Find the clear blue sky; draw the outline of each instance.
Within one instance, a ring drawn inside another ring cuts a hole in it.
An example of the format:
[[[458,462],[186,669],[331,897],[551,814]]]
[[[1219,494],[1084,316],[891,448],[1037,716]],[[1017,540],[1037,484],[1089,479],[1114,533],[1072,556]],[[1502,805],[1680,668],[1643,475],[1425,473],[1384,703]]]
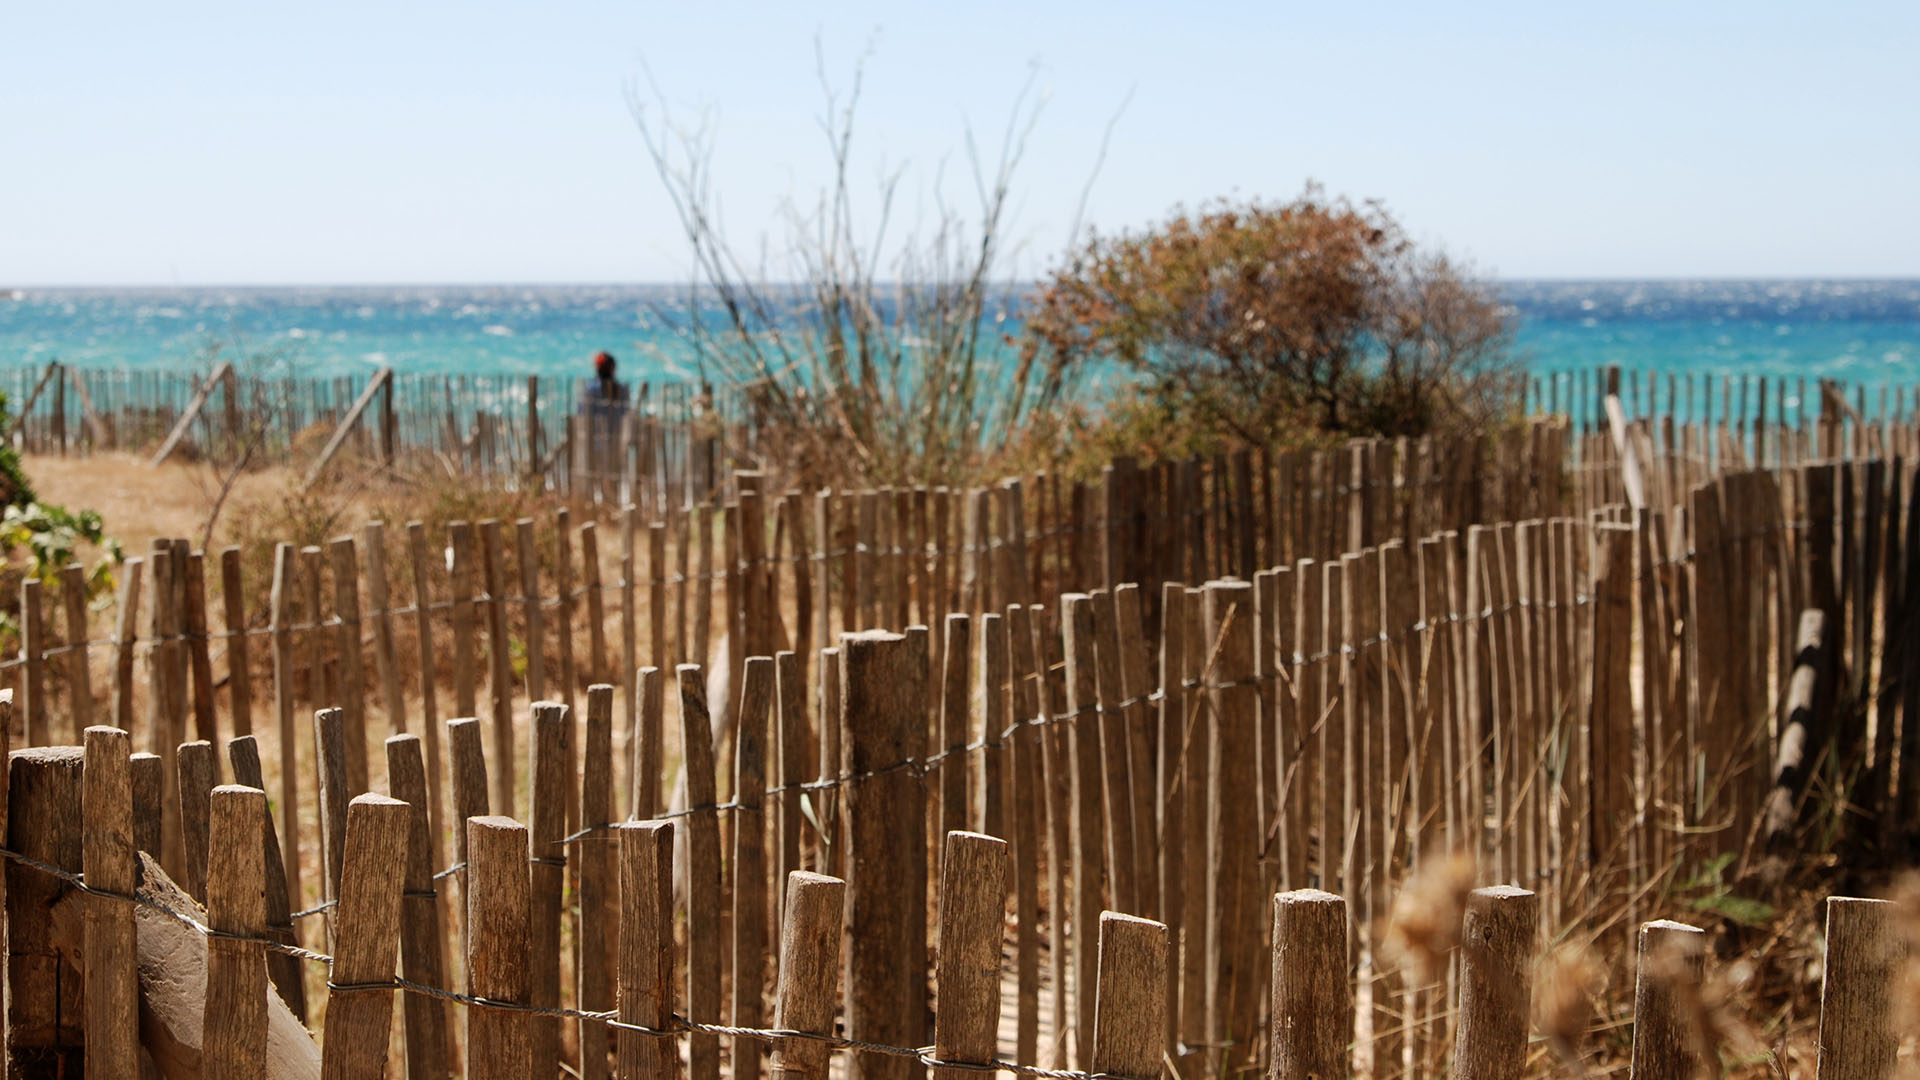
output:
[[[1088,204],[1088,221],[1106,231],[1139,227],[1212,196],[1290,197],[1311,177],[1334,193],[1382,199],[1414,233],[1500,276],[1918,276],[1920,265],[1920,3],[1341,4],[995,3],[888,5],[572,3],[76,4],[18,1],[0,13],[0,286],[69,284],[659,281],[685,278],[686,252],[627,108],[644,62],[683,117],[705,109],[715,127],[714,182],[738,240],[779,242],[782,201],[810,199],[826,177],[813,39],[841,83],[872,39],[854,180],[863,193],[881,161],[910,163],[901,205],[908,219],[930,205],[943,159],[949,197],[972,206],[961,147],[966,123],[994,138],[1033,63],[1048,100],[1017,182],[1017,273],[1035,275],[1060,250],[1108,118],[1132,92]]]

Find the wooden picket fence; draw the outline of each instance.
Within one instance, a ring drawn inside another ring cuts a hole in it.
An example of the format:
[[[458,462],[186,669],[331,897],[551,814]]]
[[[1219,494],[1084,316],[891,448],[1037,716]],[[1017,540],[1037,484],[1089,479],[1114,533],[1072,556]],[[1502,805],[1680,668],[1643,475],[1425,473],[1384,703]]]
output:
[[[731,1024],[689,1018],[720,988],[693,929],[684,951],[675,945],[674,828],[670,821],[624,821],[579,847],[581,887],[578,986],[598,990],[612,1008],[560,1007],[561,862],[529,827],[502,815],[469,817],[460,882],[467,991],[447,990],[439,909],[418,843],[427,826],[423,804],[365,793],[346,804],[337,892],[327,929],[332,955],[291,945],[268,929],[272,832],[264,791],[237,783],[209,790],[205,905],[183,894],[149,854],[135,852],[142,795],[127,732],[93,726],[83,747],[34,748],[11,755],[6,777],[11,826],[31,851],[8,850],[9,928],[28,931],[12,955],[29,960],[52,948],[85,956],[79,994],[36,964],[8,965],[16,1006],[8,1012],[9,1075],[141,1075],[233,1077],[386,1076],[399,994],[407,1077],[455,1076],[464,1044],[467,1077],[507,1080],[560,1074],[567,1035],[581,1062],[573,1076],[677,1077],[684,1047],[689,1076],[719,1076],[723,1037],[730,1076],[828,1077],[833,1053],[858,1077],[1008,1073],[1066,1080],[1149,1080],[1168,1074],[1179,942],[1163,922],[1102,910],[1092,948],[1092,1037],[1074,1071],[1001,1059],[1009,843],[977,832],[945,835],[933,927],[937,1000],[927,1045],[925,968],[881,965],[926,944],[926,909],[872,901],[839,877],[792,870],[775,917],[779,948],[749,953],[760,977],[742,994],[736,982]],[[1231,958],[1269,974],[1271,1074],[1284,1077],[1337,1077],[1351,1072],[1355,1006],[1349,980],[1353,931],[1345,898],[1312,887],[1271,895],[1267,962]],[[1454,1077],[1517,1077],[1525,1072],[1540,898],[1521,887],[1475,888],[1461,906],[1451,1045]],[[1817,1077],[1890,1077],[1901,1040],[1892,1009],[1896,970],[1907,952],[1894,903],[1836,896],[1827,901]],[[1684,922],[1645,922],[1637,934],[1631,1065],[1633,1077],[1694,1078],[1708,1062],[1697,1028],[1707,935]],[[328,994],[323,1044],[310,1040],[284,991],[282,959],[326,966]],[[535,707],[542,747],[565,742],[565,712]],[[690,859],[719,876],[713,838],[693,829]],[[1206,1049],[1197,1071],[1216,1074],[1244,1039]],[[58,910],[80,908],[63,929],[43,916],[23,925],[14,912]],[[607,741],[609,709],[590,707],[586,739]],[[675,964],[683,952],[691,974],[684,1014]],[[396,736],[387,747],[418,763],[414,736]],[[776,965],[770,1018],[760,1007],[770,964]],[[839,1034],[844,936],[846,1025],[861,1037]],[[47,1027],[70,1041],[20,1045]],[[77,847],[84,875],[58,864]],[[736,921],[765,915],[735,900]],[[751,866],[736,839],[736,872]]]
[[[152,452],[156,463],[191,445],[200,456],[228,461],[251,445],[254,459],[283,456],[318,476],[332,465],[431,460],[488,484],[551,491],[612,508],[633,504],[650,520],[692,505],[736,500],[731,468],[779,471],[778,439],[769,440],[751,392],[669,379],[627,382],[630,406],[618,417],[588,416],[577,408],[584,379],[560,377],[399,373],[383,367],[362,376],[321,378],[250,371],[227,362],[206,371],[74,367],[58,361],[0,368],[0,383],[14,416],[7,437],[26,451],[61,455],[106,450]],[[1906,387],[1850,385],[1821,380],[1629,371],[1613,368],[1537,374],[1513,404],[1519,412],[1568,420],[1576,436],[1546,436],[1549,443],[1578,455],[1583,481],[1597,485],[1583,509],[1623,500],[1616,460],[1628,440],[1614,433],[1606,401],[1613,398],[1642,460],[1665,463],[1656,482],[1670,495],[1738,462],[1787,467],[1818,458],[1886,456],[1892,449],[1877,442],[1911,416]],[[1290,495],[1331,515],[1317,531],[1343,537],[1329,547],[1270,553],[1252,562],[1231,533],[1220,540],[1244,563],[1236,572],[1296,557],[1326,558],[1378,541],[1344,534],[1339,493],[1355,482],[1386,487],[1382,470],[1392,464],[1395,487],[1471,521],[1517,520],[1549,513],[1557,495],[1512,482],[1497,489],[1512,502],[1497,506],[1460,506],[1483,489],[1461,478],[1502,467],[1539,482],[1569,462],[1522,460],[1519,446],[1479,443],[1456,447],[1400,446],[1404,460],[1389,462],[1379,446],[1367,451],[1367,476],[1355,477],[1346,458],[1331,458],[1337,474],[1315,472],[1309,455],[1260,462],[1257,476],[1235,469],[1217,482],[1225,488],[1242,478],[1276,484],[1264,497],[1276,504]],[[1380,521],[1381,535],[1421,536],[1420,521],[1395,534]],[[1180,482],[1151,477],[1151,490],[1165,492]],[[1460,525],[1438,516],[1424,523],[1429,529]],[[1116,461],[1123,483],[1134,479],[1129,464]],[[308,432],[329,433],[316,451]],[[1295,527],[1311,537],[1313,521]]]
[[[1920,573],[1913,422],[1834,408],[1806,426],[1626,417],[1616,380],[1604,430],[1543,416],[1488,443],[1387,442],[1149,466],[1120,461],[1085,488],[1026,477],[985,489],[767,494],[764,474],[742,470],[669,512],[664,488],[611,514],[391,531],[377,522],[322,549],[281,546],[267,595],[246,591],[239,550],[207,555],[167,541],[125,567],[110,638],[97,639],[69,587],[56,620],[38,580],[21,586],[22,653],[3,665],[20,696],[7,825],[12,1060],[66,1060],[95,1038],[124,1040],[129,994],[145,993],[147,915],[202,960],[206,1000],[174,1018],[225,1053],[341,1054],[338,1075],[376,1074],[397,1047],[411,1076],[473,1075],[651,1075],[682,1057],[692,1078],[757,1075],[770,1039],[776,1066],[813,1076],[834,1050],[861,1076],[983,1064],[1027,1075],[1235,1074],[1288,1061],[1366,1063],[1373,1076],[1425,1076],[1514,1055],[1515,1002],[1473,989],[1474,940],[1430,970],[1394,953],[1392,902],[1460,852],[1477,879],[1519,883],[1525,893],[1475,894],[1466,918],[1530,921],[1499,963],[1522,968],[1536,943],[1589,931],[1622,956],[1628,927],[1657,916],[1658,883],[1724,852],[1764,887],[1787,857],[1809,782],[1845,782],[1858,833],[1901,839],[1920,814],[1920,635],[1908,626]],[[78,965],[70,933],[98,922],[141,931],[78,955],[141,958],[140,965]],[[47,916],[78,876],[90,890],[77,923]],[[1867,999],[1892,962],[1854,963]],[[299,1026],[324,1016],[324,1052]],[[224,629],[209,628],[211,575]],[[397,989],[404,1037],[387,1034]]]

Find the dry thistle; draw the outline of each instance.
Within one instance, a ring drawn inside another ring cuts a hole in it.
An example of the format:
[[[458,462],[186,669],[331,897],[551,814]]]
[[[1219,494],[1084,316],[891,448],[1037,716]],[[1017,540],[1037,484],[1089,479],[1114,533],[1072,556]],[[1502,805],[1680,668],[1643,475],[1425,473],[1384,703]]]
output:
[[[1469,895],[1474,887],[1475,871],[1473,860],[1461,852],[1426,857],[1396,899],[1382,946],[1383,951],[1393,962],[1412,964],[1418,984],[1431,984],[1443,977],[1450,954],[1460,946],[1463,921]]]
[[[1549,949],[1539,960],[1536,968],[1531,1006],[1533,1026],[1546,1038],[1557,1057],[1576,1076],[1586,1076],[1579,1048],[1596,1011],[1595,1002],[1606,986],[1606,969],[1586,942],[1562,942]]]

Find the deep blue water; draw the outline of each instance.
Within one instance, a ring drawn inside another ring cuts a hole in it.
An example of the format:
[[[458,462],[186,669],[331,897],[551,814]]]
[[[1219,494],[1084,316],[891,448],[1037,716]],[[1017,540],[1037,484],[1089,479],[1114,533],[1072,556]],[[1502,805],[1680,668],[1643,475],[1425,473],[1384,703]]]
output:
[[[605,348],[620,357],[623,377],[693,374],[692,352],[676,329],[686,308],[684,288],[667,286],[356,287],[0,290],[0,365],[43,363],[51,357],[86,366],[203,368],[215,347],[223,357],[267,355],[312,375],[358,374],[385,363],[399,371],[584,375],[590,355]],[[1535,372],[1571,371],[1609,364],[1660,372],[1840,377],[1874,386],[1920,382],[1920,280],[1887,281],[1509,281],[1497,287],[1518,314],[1517,346]]]

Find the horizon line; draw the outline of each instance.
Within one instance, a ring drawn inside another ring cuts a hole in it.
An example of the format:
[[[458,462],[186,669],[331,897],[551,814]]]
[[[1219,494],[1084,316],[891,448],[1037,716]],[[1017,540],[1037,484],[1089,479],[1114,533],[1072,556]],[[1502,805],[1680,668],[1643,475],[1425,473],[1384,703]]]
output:
[[[236,283],[228,282],[145,282],[16,284],[0,285],[0,299],[11,293],[122,290],[194,289],[199,290],[500,288],[504,289],[607,288],[696,288],[704,293],[714,291],[711,285],[669,281],[582,280],[500,281],[496,280],[277,282]],[[1861,283],[1920,283],[1920,272],[1901,275],[1865,274],[1655,275],[1562,275],[1496,276],[1477,280],[1496,284],[1763,283],[1816,282]],[[785,290],[808,287],[808,282],[757,282],[749,287]],[[994,283],[1004,288],[1031,288],[1041,281],[1007,281]],[[900,283],[882,281],[873,283],[879,289],[894,289]]]

